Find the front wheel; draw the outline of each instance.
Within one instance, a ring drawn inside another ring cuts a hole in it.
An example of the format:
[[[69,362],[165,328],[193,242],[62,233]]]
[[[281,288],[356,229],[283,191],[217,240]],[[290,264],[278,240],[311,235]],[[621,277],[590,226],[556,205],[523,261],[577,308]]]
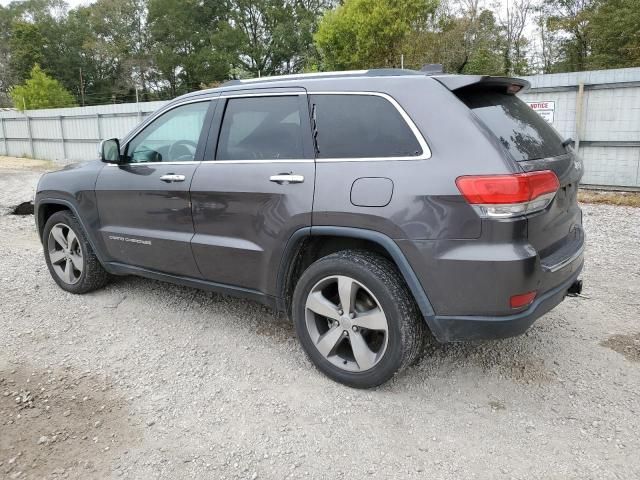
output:
[[[46,262],[51,275],[56,283],[63,289],[71,293],[82,294],[100,288],[108,282],[109,276],[98,260],[77,219],[68,211],[61,211],[53,214],[46,222],[43,233],[43,243]]]
[[[325,257],[312,264],[301,277],[294,292],[292,313],[298,337],[310,360],[326,375],[336,381],[357,388],[371,388],[386,382],[395,374],[416,360],[421,351],[425,332],[425,324],[413,299],[402,278],[393,264],[385,258],[365,251],[346,250]]]

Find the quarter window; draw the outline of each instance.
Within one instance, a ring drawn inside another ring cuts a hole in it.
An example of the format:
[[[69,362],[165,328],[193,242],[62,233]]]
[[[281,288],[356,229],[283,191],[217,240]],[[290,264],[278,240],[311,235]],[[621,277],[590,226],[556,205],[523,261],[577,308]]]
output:
[[[303,152],[300,107],[298,95],[287,96],[232,98],[228,100],[225,113],[221,127],[216,160],[291,159],[304,159]]]
[[[132,163],[194,161],[198,142],[210,102],[204,101],[176,107],[162,115],[147,126],[133,139],[129,143],[127,147],[127,162]]]
[[[416,137],[398,110],[385,98],[375,95],[335,94],[319,94],[311,96],[314,129],[316,133],[317,152],[316,156],[321,159],[340,158],[412,157],[422,155],[422,149]]]

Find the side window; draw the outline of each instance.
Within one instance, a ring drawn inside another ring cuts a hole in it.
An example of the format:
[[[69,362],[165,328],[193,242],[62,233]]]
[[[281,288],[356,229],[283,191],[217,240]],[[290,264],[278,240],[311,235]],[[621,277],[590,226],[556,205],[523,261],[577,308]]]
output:
[[[408,157],[422,155],[422,149],[416,137],[396,107],[385,98],[373,95],[337,94],[319,94],[311,96],[311,100],[315,123],[317,150],[316,156],[321,159],[342,158]]]
[[[285,159],[300,159],[304,156],[303,151],[301,121],[298,95],[288,96],[232,98],[228,100],[220,131],[216,159],[220,160]]]
[[[156,119],[146,127],[128,143],[126,155],[128,163],[135,163],[181,161],[193,161],[206,114],[210,101],[205,101],[189,104],[174,108]]]

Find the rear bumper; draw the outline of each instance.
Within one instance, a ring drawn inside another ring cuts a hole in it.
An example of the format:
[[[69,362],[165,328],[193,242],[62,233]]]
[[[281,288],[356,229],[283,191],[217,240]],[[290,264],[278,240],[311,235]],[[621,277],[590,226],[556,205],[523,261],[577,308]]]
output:
[[[540,317],[562,302],[572,284],[578,279],[583,267],[583,262],[580,263],[571,275],[559,285],[541,294],[526,310],[512,315],[504,316],[436,316],[429,322],[432,332],[438,341],[445,342],[472,340],[505,338],[522,334]]]

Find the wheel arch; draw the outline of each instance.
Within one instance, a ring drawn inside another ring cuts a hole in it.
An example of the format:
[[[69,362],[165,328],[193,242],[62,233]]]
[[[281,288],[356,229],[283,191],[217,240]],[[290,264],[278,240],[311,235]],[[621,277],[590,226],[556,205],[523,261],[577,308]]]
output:
[[[45,225],[48,219],[56,212],[67,210],[71,212],[80,224],[88,241],[96,256],[105,269],[107,270],[101,251],[96,246],[92,232],[88,229],[86,224],[75,205],[70,201],[63,199],[46,197],[48,198],[39,199],[35,205],[34,214],[39,237],[41,242],[43,241],[43,234]]]
[[[327,238],[332,239],[340,239],[344,241],[344,247],[339,249],[349,248],[350,245],[370,245],[377,251],[387,257],[395,264],[406,283],[428,325],[431,329],[435,313],[427,295],[408,261],[396,243],[387,235],[371,230],[350,227],[328,226],[313,226],[297,230],[288,240],[277,274],[277,286],[278,308],[288,313],[290,308],[289,301],[296,282],[291,280],[299,277],[299,268],[304,265],[304,253],[307,246],[311,244],[317,239]]]

